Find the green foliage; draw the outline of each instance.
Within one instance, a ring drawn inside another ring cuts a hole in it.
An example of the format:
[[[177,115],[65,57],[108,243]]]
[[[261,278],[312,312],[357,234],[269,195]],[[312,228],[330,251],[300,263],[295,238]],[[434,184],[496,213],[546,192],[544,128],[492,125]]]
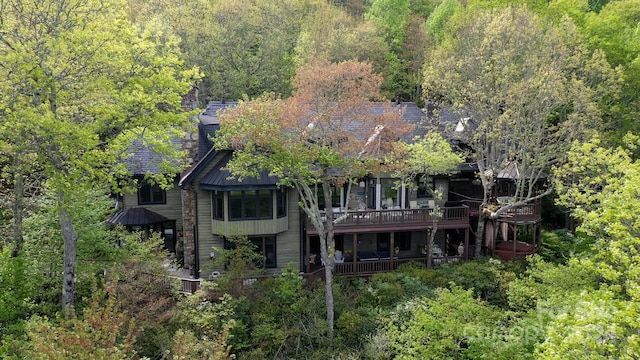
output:
[[[598,274],[609,287],[610,291],[618,291],[620,295],[629,299],[640,299],[640,273],[638,249],[639,243],[638,235],[640,227],[638,220],[640,210],[637,205],[640,164],[628,155],[637,145],[637,136],[628,136],[626,140],[630,149],[606,149],[599,146],[597,141],[585,144],[576,144],[569,155],[570,162],[566,167],[558,168],[560,182],[558,188],[564,190],[560,193],[560,200],[572,206],[574,215],[583,222],[578,230],[595,239],[594,256],[584,260],[583,265]],[[589,195],[581,194],[580,189]]]
[[[119,359],[135,357],[134,345],[135,341],[135,324],[130,319],[128,314],[117,309],[115,297],[103,291],[96,291],[89,302],[89,306],[84,310],[81,318],[73,316],[69,319],[59,320],[59,324],[54,323],[46,318],[35,316],[29,320],[28,331],[31,343],[31,348],[27,356],[34,359]]]
[[[557,263],[566,263],[572,256],[576,256],[590,251],[594,239],[583,236],[579,234],[575,235],[570,231],[565,229],[560,229],[558,230],[549,231],[543,230],[542,233],[542,247],[540,251],[540,254],[545,261]]]
[[[385,36],[392,49],[397,49],[401,43],[405,42],[405,27],[408,21],[408,17],[410,12],[409,4],[409,0],[374,0],[369,9],[365,14],[365,18],[373,21]]]
[[[172,359],[179,360],[199,359],[214,360],[224,360],[233,358],[231,351],[231,347],[226,343],[229,336],[229,330],[230,326],[225,328],[218,338],[212,339],[205,338],[201,339],[196,338],[190,331],[178,330],[174,337],[174,347],[171,353]]]
[[[124,263],[116,265],[108,269],[104,287],[115,296],[118,310],[128,314],[135,318],[135,323],[139,333],[136,339],[135,347],[139,355],[154,358],[162,356],[170,347],[173,330],[170,321],[177,311],[177,303],[178,299],[171,283],[168,279],[162,264],[165,257],[153,259],[148,258],[144,260],[140,258],[131,256]]]
[[[447,24],[460,5],[459,1],[453,0],[444,0],[436,7],[434,11],[430,14],[425,23],[425,28],[428,34],[434,37],[437,41],[441,41],[444,37]]]
[[[546,339],[536,350],[536,358],[543,359],[573,358],[608,359],[632,359],[640,357],[640,337],[638,333],[640,326],[638,322],[640,309],[637,302],[630,302],[618,298],[615,293],[603,289],[595,292],[582,292],[573,306],[563,308],[546,329]]]
[[[540,302],[549,300],[553,303],[561,302],[566,296],[584,291],[593,290],[597,288],[599,280],[598,276],[590,269],[585,267],[583,262],[575,258],[570,259],[567,264],[555,264],[545,261],[538,255],[527,258],[529,262],[527,269],[522,276],[509,284],[508,291],[508,299],[510,307],[516,311],[525,311],[536,308]]]
[[[471,290],[466,291],[454,285],[451,290],[447,289],[438,289],[435,298],[422,297],[416,298],[398,306],[392,315],[391,320],[383,330],[384,336],[388,338],[390,347],[389,353],[393,358],[402,359],[416,358],[427,359],[436,359],[466,357],[473,357],[485,353],[492,353],[492,342],[482,337],[482,332],[487,328],[493,328],[502,318],[501,314],[475,298]]]
[[[228,292],[235,295],[239,295],[242,291],[241,286],[242,280],[264,273],[264,271],[261,265],[264,260],[262,255],[257,250],[257,248],[247,236],[230,236],[225,239],[230,244],[229,248],[212,248],[216,256],[210,265],[212,266],[209,271],[215,268],[225,268],[217,282],[219,289],[224,292]]]
[[[11,257],[8,249],[0,251],[0,356],[4,358],[3,353],[10,351],[1,344],[11,336],[17,335],[19,337],[24,331],[24,321],[26,321],[32,308],[32,304],[30,298],[35,295],[38,289],[35,283],[29,280],[25,259],[21,256],[17,257]],[[5,345],[9,347],[12,345]]]

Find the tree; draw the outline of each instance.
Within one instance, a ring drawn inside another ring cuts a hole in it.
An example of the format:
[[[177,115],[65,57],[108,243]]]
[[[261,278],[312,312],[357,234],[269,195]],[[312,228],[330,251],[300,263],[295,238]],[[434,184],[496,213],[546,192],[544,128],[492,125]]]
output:
[[[370,21],[362,21],[349,15],[346,11],[326,3],[320,4],[303,26],[297,41],[296,49],[296,56],[300,64],[312,63],[316,58],[321,57],[333,62],[339,62],[353,60],[370,62],[376,71],[381,71],[384,67],[384,57],[388,51],[388,47],[383,37],[379,35],[377,27]]]
[[[446,175],[455,171],[459,165],[464,161],[460,154],[454,152],[449,143],[439,134],[435,132],[431,132],[423,137],[415,137],[412,142],[407,144],[401,143],[396,146],[385,160],[386,164],[393,169],[394,176],[400,178],[403,184],[416,184],[416,179],[425,180],[424,183],[429,184],[427,180],[430,176],[439,175]],[[435,213],[432,217],[432,227],[430,232],[431,236],[428,245],[427,253],[431,255],[431,247],[435,239],[439,217]],[[443,195],[436,190],[427,186],[427,190],[433,195],[434,199],[441,199]],[[433,210],[437,213],[437,208]]]
[[[116,183],[116,179],[127,173],[123,160],[135,138],[172,159],[180,153],[172,147],[170,139],[187,123],[188,117],[180,107],[181,96],[190,89],[198,75],[196,71],[184,68],[177,46],[176,38],[151,22],[144,28],[134,27],[124,16],[121,1],[77,1],[61,2],[45,0],[29,3],[9,0],[2,2],[0,38],[0,81],[3,95],[0,99],[0,132],[4,141],[3,151],[9,158],[24,159],[30,154],[48,182],[44,185],[57,194],[57,211],[64,244],[63,310],[70,310],[74,302],[77,233],[71,208],[74,203],[85,201],[86,189]],[[31,166],[20,159],[11,171],[18,175]],[[175,161],[164,163],[163,169],[175,168]]]
[[[620,97],[611,99],[607,104],[609,108],[605,108],[607,119],[606,129],[610,134],[609,140],[618,145],[626,132],[635,130],[638,126],[640,103],[638,95],[640,91],[640,40],[637,34],[638,30],[638,20],[640,16],[640,0],[628,0],[624,1],[589,1],[590,6],[596,6],[595,12],[588,13],[585,17],[581,30],[588,45],[591,49],[602,49],[606,55],[607,60],[612,66],[621,68],[625,78]],[[602,9],[597,14],[597,6],[603,5]]]
[[[325,204],[331,204],[332,186],[341,187],[346,186],[348,192],[354,180],[380,168],[382,153],[410,128],[401,120],[401,114],[388,103],[382,106],[383,110],[380,114],[373,114],[371,99],[380,99],[379,91],[382,78],[372,73],[371,64],[349,61],[333,64],[323,59],[314,64],[303,66],[297,72],[294,84],[296,91],[292,97],[285,100],[264,96],[252,101],[246,100],[220,115],[221,128],[216,136],[216,149],[234,149],[234,155],[228,166],[231,172],[238,177],[256,176],[258,171],[265,170],[278,177],[280,186],[293,187],[298,191],[301,207],[319,233],[321,257],[325,264],[327,318],[332,336],[334,323],[333,282],[334,254],[335,250],[334,225],[345,218],[347,214],[335,214],[330,206],[325,209],[320,208],[318,195],[323,193]]]
[[[628,148],[620,148],[609,149],[601,147],[598,140],[582,144],[575,144],[568,155],[569,161],[563,166],[556,169],[560,203],[572,209],[572,214],[582,222],[578,229],[595,239],[596,253],[582,265],[603,277],[603,281],[621,296],[632,301],[640,301],[640,257],[636,250],[640,245],[638,216],[640,210],[637,206],[638,190],[638,179],[640,179],[640,164],[631,158],[631,152],[635,150],[639,144],[637,136],[628,135],[625,139]]]
[[[471,148],[471,156],[477,165],[484,192],[476,238],[475,256],[479,256],[484,234],[485,220],[492,221],[508,210],[538,200],[552,191],[552,186],[538,187],[552,164],[561,163],[571,141],[601,127],[599,110],[596,104],[598,99],[609,96],[616,88],[617,74],[607,63],[600,52],[589,53],[579,46],[572,22],[566,21],[557,29],[544,23],[539,17],[522,7],[509,7],[491,11],[483,11],[458,18],[470,19],[460,22],[453,33],[430,55],[431,63],[425,70],[425,99],[453,109],[463,118],[468,118],[463,132],[454,133]],[[499,204],[493,192],[497,177],[515,166],[520,174],[514,177],[516,190],[511,201]]]

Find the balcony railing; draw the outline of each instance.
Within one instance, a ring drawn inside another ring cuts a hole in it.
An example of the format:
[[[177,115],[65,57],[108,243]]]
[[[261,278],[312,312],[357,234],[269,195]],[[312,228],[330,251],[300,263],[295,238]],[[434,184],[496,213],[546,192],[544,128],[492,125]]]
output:
[[[504,212],[500,214],[500,218],[510,221],[519,222],[531,222],[540,220],[541,216],[541,204],[542,203],[538,202],[533,203],[517,207],[511,208]]]
[[[356,228],[395,227],[422,226],[427,227],[433,227],[434,222],[441,228],[458,226],[463,227],[468,226],[469,222],[469,209],[466,205],[456,207],[445,207],[434,210],[429,208],[407,209],[373,210],[338,212],[334,212],[334,220],[344,216],[340,222],[334,224],[335,229],[351,228]],[[307,218],[307,228],[309,233],[315,233],[316,231],[311,221]],[[321,221],[328,221],[324,217]]]
[[[518,222],[531,222],[540,220],[541,216],[541,202],[536,202],[512,208],[500,214],[499,218],[507,221]],[[469,206],[471,216],[478,215],[480,206],[482,202],[481,200],[474,199],[462,200],[465,205]]]

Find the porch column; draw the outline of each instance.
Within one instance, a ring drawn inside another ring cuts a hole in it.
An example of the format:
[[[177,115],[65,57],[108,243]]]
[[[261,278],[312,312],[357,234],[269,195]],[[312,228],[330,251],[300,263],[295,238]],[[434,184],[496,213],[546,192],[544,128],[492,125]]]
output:
[[[389,270],[394,270],[394,265],[395,249],[394,238],[395,232],[392,231],[390,234],[390,263],[391,269]]]
[[[353,273],[356,274],[357,272],[357,257],[358,249],[357,247],[358,243],[358,235],[359,234],[355,233],[353,235]]]
[[[469,249],[469,227],[465,228],[465,236],[464,243],[465,241],[464,250],[463,256],[465,260],[468,260],[468,256],[469,252],[468,247]]]
[[[431,233],[434,229],[428,228],[426,234],[426,249],[427,255],[426,253],[427,259],[427,268],[431,268],[432,266],[431,251],[432,253],[431,244]]]
[[[517,224],[513,224],[513,257],[515,258],[516,253],[517,237],[517,232],[518,226]]]
[[[309,273],[311,272],[310,253],[310,236],[307,234],[305,237],[306,246],[305,249],[304,255],[306,266],[306,272]]]
[[[406,203],[407,200],[405,196],[406,194],[406,187],[404,181],[401,185],[400,205],[402,209],[403,209],[407,208]]]

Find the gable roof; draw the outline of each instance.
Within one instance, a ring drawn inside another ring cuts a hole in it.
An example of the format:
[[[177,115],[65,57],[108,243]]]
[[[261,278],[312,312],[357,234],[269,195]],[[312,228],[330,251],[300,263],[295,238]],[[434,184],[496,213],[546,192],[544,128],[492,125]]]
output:
[[[208,190],[219,190],[223,191],[236,190],[249,190],[272,189],[277,189],[279,180],[278,177],[270,176],[268,171],[262,171],[257,179],[248,177],[240,181],[224,168],[232,158],[232,151],[227,151],[220,161],[202,178],[199,184],[201,189]]]
[[[213,143],[211,140],[219,128],[219,123],[218,112],[228,107],[233,107],[237,105],[237,102],[215,101],[210,101],[204,111],[198,115],[198,154],[203,156],[209,152],[213,147]]]
[[[228,107],[236,106],[238,102],[214,101],[210,101],[204,111],[198,115],[198,155],[196,159],[196,164],[186,171],[180,180],[178,186],[181,187],[189,185],[196,175],[200,173],[203,169],[217,153],[213,147],[213,143],[211,140],[219,129],[219,123],[218,112]]]

